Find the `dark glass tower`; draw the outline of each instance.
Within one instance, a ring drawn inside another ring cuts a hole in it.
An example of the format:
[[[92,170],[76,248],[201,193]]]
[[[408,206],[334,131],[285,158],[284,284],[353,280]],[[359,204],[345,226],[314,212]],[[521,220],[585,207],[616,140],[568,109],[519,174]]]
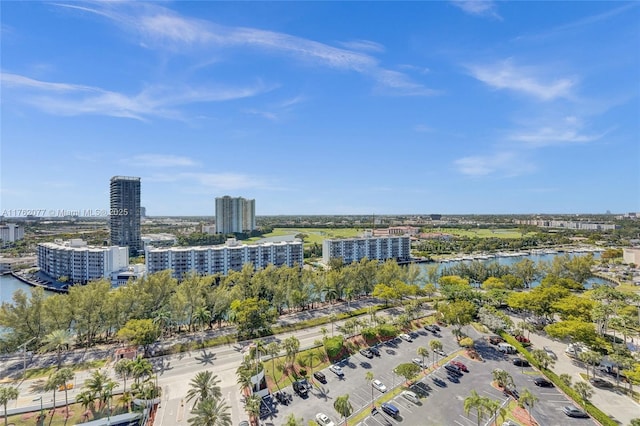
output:
[[[112,245],[121,246],[129,246],[129,255],[134,256],[142,249],[141,232],[140,199],[141,187],[141,178],[135,177],[113,176],[110,181],[110,239]]]

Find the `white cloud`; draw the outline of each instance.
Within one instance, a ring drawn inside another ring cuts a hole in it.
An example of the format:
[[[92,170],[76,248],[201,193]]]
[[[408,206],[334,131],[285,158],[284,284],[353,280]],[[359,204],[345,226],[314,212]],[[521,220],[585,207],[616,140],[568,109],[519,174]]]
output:
[[[558,145],[574,144],[591,142],[602,138],[607,132],[596,134],[588,134],[583,132],[584,125],[581,119],[574,116],[568,116],[554,123],[547,121],[545,124],[529,125],[528,129],[514,132],[509,135],[509,139],[515,141],[524,143],[528,146],[533,148]]]
[[[536,168],[533,164],[529,162],[518,153],[514,152],[503,151],[494,153],[490,155],[462,157],[454,161],[454,165],[460,173],[470,176],[477,177],[487,176],[493,174],[510,177],[516,176],[532,172]]]
[[[434,91],[430,90],[401,73],[381,67],[378,59],[360,50],[379,52],[382,46],[374,42],[362,40],[352,41],[350,48],[340,48],[316,41],[283,33],[247,27],[229,27],[215,24],[207,21],[181,16],[170,10],[152,3],[137,3],[103,2],[91,7],[78,7],[74,5],[59,4],[59,6],[95,13],[108,18],[141,37],[143,46],[151,46],[164,50],[168,49],[181,53],[189,49],[199,49],[209,53],[215,48],[235,48],[239,47],[256,48],[262,53],[269,51],[289,55],[298,60],[309,61],[330,68],[353,71],[370,77],[389,90],[385,93],[404,95],[433,95]]]
[[[488,16],[497,19],[501,20],[502,19],[496,11],[496,4],[494,1],[486,0],[452,0],[452,4],[453,4],[468,14],[479,16]]]
[[[24,102],[53,115],[70,116],[93,114],[144,120],[152,116],[176,119],[181,119],[181,115],[176,107],[183,105],[202,102],[218,102],[251,97],[272,89],[259,82],[249,87],[192,87],[184,85],[171,87],[155,86],[149,87],[136,94],[131,95],[105,90],[100,88],[73,84],[46,82],[15,74],[1,73],[0,78],[3,85],[9,89],[22,89],[28,93],[21,92],[16,101]],[[56,96],[48,95],[55,91]]]
[[[187,167],[200,165],[198,163],[190,158],[181,156],[174,155],[152,154],[143,154],[121,160],[121,162],[127,164],[135,166],[148,167]]]
[[[544,101],[548,101],[560,98],[567,98],[571,97],[571,92],[576,82],[574,78],[556,78],[549,81],[543,81],[542,71],[533,67],[515,67],[510,59],[490,65],[476,65],[468,67],[472,76],[488,85],[497,89],[504,89],[522,93],[529,95]]]
[[[351,40],[353,41],[340,42],[339,44],[349,49],[353,50],[373,52],[384,52],[385,48],[382,44],[367,40]]]

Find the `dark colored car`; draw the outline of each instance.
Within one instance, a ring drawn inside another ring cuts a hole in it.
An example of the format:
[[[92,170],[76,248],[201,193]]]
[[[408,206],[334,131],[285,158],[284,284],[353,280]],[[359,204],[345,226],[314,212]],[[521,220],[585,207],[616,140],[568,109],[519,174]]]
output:
[[[513,365],[521,367],[528,367],[530,366],[529,362],[525,359],[519,358],[515,358],[513,361]]]
[[[518,342],[523,343],[530,343],[530,340],[527,338],[521,335],[516,335],[515,338]]]
[[[437,330],[432,326],[434,325],[425,325],[424,328],[425,330],[435,333]]]
[[[553,383],[550,381],[542,377],[539,377],[534,380],[534,384],[537,386],[542,387],[554,387]]]
[[[395,418],[399,415],[399,409],[394,405],[390,403],[382,403],[381,405],[381,409],[387,414]]]
[[[445,382],[441,379],[435,376],[432,376],[432,380],[434,383],[435,384],[440,387],[445,387],[447,386],[446,382]]]
[[[326,377],[322,372],[318,371],[313,373],[314,378],[321,382],[321,383],[325,383],[327,382]]]
[[[308,390],[305,384],[300,381],[297,381],[293,383],[293,389],[295,393],[296,393],[301,397],[306,398],[308,395]]]
[[[447,377],[447,379],[453,383],[459,383],[460,381],[458,375],[454,373],[450,372],[448,372]]]
[[[380,352],[378,348],[374,346],[370,347],[367,349],[376,356],[380,356]]]
[[[448,371],[446,372],[451,373],[458,376],[462,376],[462,374],[459,368],[459,367],[456,366],[451,364],[447,364],[443,367]]]
[[[461,371],[465,372],[469,372],[469,371],[466,365],[463,363],[459,361],[451,361],[450,363],[455,366],[459,368]]]
[[[613,388],[613,384],[610,382],[606,380],[599,378],[592,378],[588,380],[594,387],[603,388]]]
[[[366,349],[362,349],[359,351],[361,355],[365,356],[365,357],[370,359],[374,357],[374,356],[373,352],[369,349],[365,348]]]
[[[562,410],[564,414],[570,417],[581,418],[589,418],[589,415],[585,412],[573,406],[564,406]]]

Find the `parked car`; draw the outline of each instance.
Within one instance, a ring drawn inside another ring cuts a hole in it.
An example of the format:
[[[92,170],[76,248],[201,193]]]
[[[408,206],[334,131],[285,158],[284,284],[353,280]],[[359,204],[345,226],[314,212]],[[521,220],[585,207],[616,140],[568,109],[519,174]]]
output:
[[[464,372],[468,372],[469,371],[466,365],[463,363],[459,361],[451,361],[450,363],[453,365],[457,366],[460,370]]]
[[[327,382],[326,377],[322,372],[318,371],[313,373],[314,378],[321,382],[323,384]]]
[[[425,330],[436,334],[437,330],[434,326],[435,325],[425,325],[424,328]]]
[[[380,356],[380,352],[378,348],[375,346],[373,346],[368,348],[370,352],[374,354],[376,356]]]
[[[340,377],[344,376],[344,374],[343,369],[339,366],[335,364],[331,365],[329,368],[330,372],[331,371],[335,374]]]
[[[498,336],[489,336],[489,343],[494,344],[492,345],[497,345],[504,342],[504,340],[502,337]]]
[[[398,336],[403,340],[404,340],[408,342],[412,342],[412,337],[405,333],[403,333]]]
[[[411,331],[413,332],[408,333],[411,338],[413,339],[417,339],[420,335],[418,333]]]
[[[434,352],[439,355],[445,357],[447,356],[447,354],[444,350],[440,349],[436,350]]]
[[[381,381],[377,379],[375,379],[371,382],[373,387],[383,393],[387,391],[387,387]]]
[[[447,379],[453,383],[460,383],[459,377],[453,374],[449,373],[448,375],[447,373]]]
[[[426,368],[426,366],[424,362],[419,358],[414,358],[413,357],[412,362],[417,365],[421,368]]]
[[[549,357],[555,360],[557,359],[557,355],[554,353],[552,349],[546,346],[544,346],[543,349]]]
[[[362,349],[359,351],[361,355],[365,356],[365,357],[370,359],[374,357],[374,355],[372,351],[370,349],[366,348],[364,349]]]
[[[305,398],[308,396],[308,392],[307,388],[305,384],[299,381],[295,381],[297,382],[293,382],[293,388],[294,392],[298,394],[301,397]]]
[[[589,416],[586,412],[573,406],[564,406],[562,410],[564,414],[570,417],[581,418],[588,418]]]
[[[518,336],[514,336],[517,341],[521,343],[530,343],[530,340],[524,336],[520,335],[516,335]]]
[[[284,405],[288,405],[293,399],[291,395],[284,391],[280,391],[275,393],[275,397],[278,402]]]
[[[395,418],[396,417],[398,416],[400,411],[399,410],[396,406],[390,403],[382,403],[381,405],[381,409],[387,414]]]
[[[550,381],[545,378],[541,377],[539,377],[534,380],[534,384],[537,386],[542,387],[554,387],[554,384]]]
[[[458,376],[462,376],[462,373],[458,367],[454,365],[450,364],[446,364],[444,367],[447,371],[452,373]]]
[[[528,367],[530,366],[529,362],[525,359],[520,358],[516,358],[514,359],[513,360],[513,365],[521,367]]]
[[[610,382],[606,380],[599,378],[592,378],[590,379],[589,380],[590,384],[594,386],[594,387],[603,388],[613,388],[613,384]]]
[[[335,426],[335,424],[326,414],[322,413],[318,413],[315,417],[317,423],[321,426]]]
[[[441,331],[441,327],[440,329],[439,324],[444,326],[444,323],[439,322],[437,323],[432,325],[435,330],[437,331]]]
[[[432,376],[432,380],[434,383],[435,384],[440,387],[445,387],[447,386],[446,382],[445,382],[441,379],[435,376]]]
[[[416,404],[420,403],[419,402],[419,399],[417,394],[411,391],[403,391],[401,394],[404,398]]]

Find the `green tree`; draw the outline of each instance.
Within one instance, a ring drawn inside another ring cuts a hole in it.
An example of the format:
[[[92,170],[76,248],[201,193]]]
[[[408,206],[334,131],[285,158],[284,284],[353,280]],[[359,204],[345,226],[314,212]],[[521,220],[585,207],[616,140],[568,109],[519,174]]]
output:
[[[529,418],[529,422],[531,422],[531,411],[534,407],[535,403],[539,400],[536,396],[527,389],[524,389],[520,394],[518,400],[518,404],[521,408],[525,408],[528,414]]]
[[[572,378],[570,374],[564,373],[559,376],[560,381],[564,383],[567,386],[572,386]]]
[[[291,365],[293,365],[300,347],[300,342],[295,336],[291,336],[282,341],[282,345],[286,353],[286,358]]]
[[[442,315],[445,322],[452,324],[457,331],[457,335],[460,336],[461,328],[466,325],[470,324],[472,322],[476,312],[476,306],[471,302],[464,300],[458,300],[445,304],[441,304],[438,306],[438,310]]]
[[[150,361],[144,358],[140,354],[132,361],[131,368],[131,374],[134,379],[136,384],[139,384],[141,379],[146,378],[150,378],[153,373],[153,366]]]
[[[71,368],[66,367],[62,368],[56,372],[57,380],[60,385],[64,385],[65,399],[65,411],[67,418],[69,415],[68,391],[67,384],[71,382],[74,378],[75,374]]]
[[[88,390],[84,390],[76,395],[76,402],[80,404],[83,408],[85,410],[89,409],[93,412],[95,412],[95,403],[96,397],[92,391]]]
[[[147,354],[149,346],[157,340],[161,332],[157,324],[156,324],[150,319],[131,319],[117,333],[118,338],[138,346],[139,345],[144,347],[145,354]]]
[[[549,356],[547,352],[542,349],[536,349],[531,352],[532,358],[539,364],[542,369],[548,369],[550,365],[552,368],[555,363],[555,360]]]
[[[402,363],[395,368],[394,372],[403,377],[404,377],[407,382],[417,375],[420,371],[420,367],[413,363]]]
[[[295,413],[291,413],[285,418],[285,422],[283,426],[304,426],[304,419],[302,418],[296,418]]]
[[[114,370],[118,377],[122,378],[124,382],[124,387],[123,392],[127,392],[127,387],[126,385],[128,377],[132,375],[133,369],[133,361],[127,358],[123,358],[117,362],[114,366]]]
[[[257,395],[252,395],[247,397],[246,397],[244,402],[245,410],[249,415],[251,417],[257,418],[259,417],[262,401],[261,397]]]
[[[334,402],[334,409],[342,416],[346,426],[347,424],[347,418],[351,415],[353,411],[353,407],[349,400],[349,394],[344,394],[346,395],[338,396]]]
[[[243,300],[234,300],[231,304],[231,313],[237,328],[238,337],[243,339],[250,338],[254,338],[271,333],[271,325],[275,319],[276,311],[267,300],[254,298],[250,298]]]
[[[56,351],[57,357],[57,368],[60,369],[62,364],[62,354],[63,350],[68,349],[71,344],[73,344],[74,338],[73,334],[68,330],[55,330],[45,336],[43,340],[44,345],[42,349],[46,352],[47,351]]]
[[[426,356],[427,358],[429,354],[429,350],[426,348],[421,346],[417,348],[417,354],[422,357],[422,363],[425,367],[426,369],[426,365],[424,361]]]
[[[203,330],[206,324],[208,324],[211,319],[211,312],[204,306],[198,306],[193,313],[195,325],[200,324],[200,331],[204,331]]]
[[[475,410],[477,417],[477,425],[479,426],[487,413],[486,398],[481,397],[475,390],[472,390],[470,395],[464,399],[464,408],[465,414],[469,415],[471,410]]]
[[[586,371],[587,379],[589,378],[589,366],[593,366],[594,371],[593,374],[595,378],[595,367],[599,364],[602,359],[602,355],[596,352],[592,351],[583,351],[578,354],[579,360],[583,362],[585,366]]]
[[[231,426],[232,424],[230,413],[230,408],[223,400],[209,397],[200,401],[200,402],[193,411],[193,416],[188,421],[189,425],[194,426]]]
[[[580,342],[589,345],[596,343],[596,333],[594,324],[576,320],[567,320],[548,325],[544,329],[551,337],[559,339],[569,338],[576,342]]]
[[[584,382],[578,382],[574,384],[573,388],[578,395],[579,395],[582,400],[582,404],[586,404],[593,394],[593,392],[592,388],[588,383]]]
[[[429,342],[429,345],[432,351],[434,356],[438,355],[441,350],[442,352],[443,346],[441,342],[441,341],[437,339],[434,339]],[[435,362],[435,358],[434,358],[434,362]]]
[[[388,305],[389,301],[394,300],[399,298],[399,295],[395,288],[383,283],[378,283],[374,288],[372,295],[374,297],[385,301],[385,307],[389,306]]]
[[[505,389],[505,388],[513,386],[514,382],[512,377],[509,373],[504,370],[500,369],[494,369],[492,372],[493,379],[499,387]]]
[[[221,381],[210,371],[206,370],[197,373],[192,379],[189,384],[190,387],[187,393],[186,398],[187,403],[194,399],[194,406],[197,406],[199,402],[209,399],[213,399],[216,400],[222,397],[221,389],[218,385]]]
[[[44,385],[43,389],[48,392],[53,390],[53,395],[52,399],[53,405],[53,410],[55,410],[56,404],[56,392],[58,389],[59,384],[58,379],[56,376],[55,372],[51,374],[50,374]]]
[[[17,400],[19,395],[19,391],[17,387],[11,386],[0,386],[0,403],[3,407],[4,416],[4,420],[5,426],[9,425],[8,424],[8,420],[7,407],[9,401],[13,400]]]

